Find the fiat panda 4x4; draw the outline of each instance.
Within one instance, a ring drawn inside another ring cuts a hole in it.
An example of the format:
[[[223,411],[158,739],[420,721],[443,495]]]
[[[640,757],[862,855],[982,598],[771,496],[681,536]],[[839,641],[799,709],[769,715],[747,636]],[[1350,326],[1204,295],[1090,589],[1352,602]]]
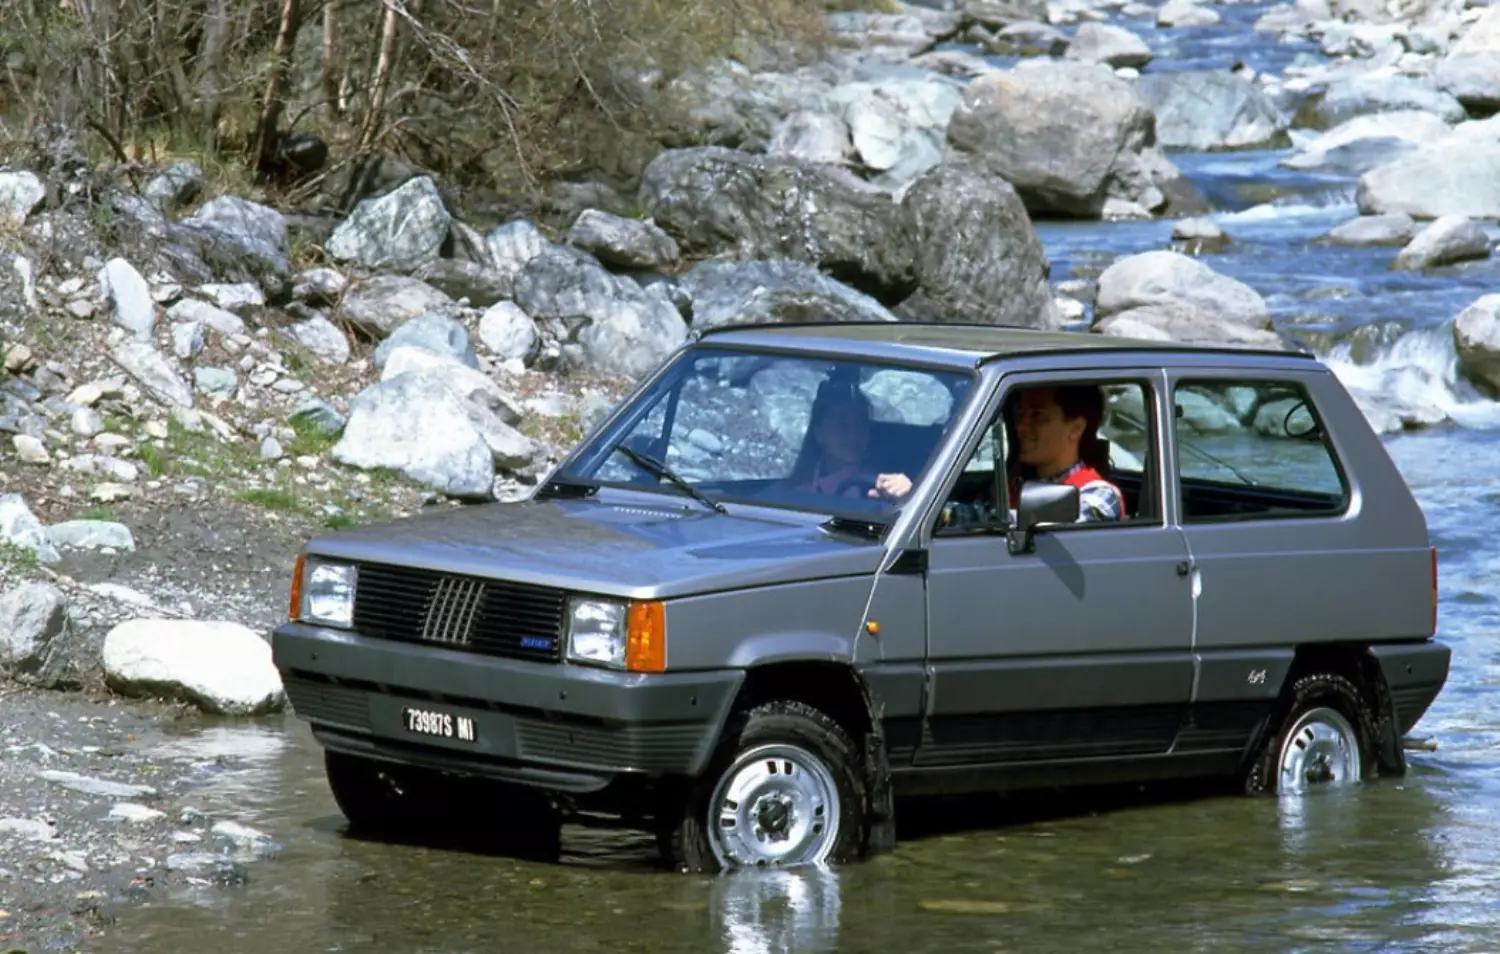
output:
[[[289,619],[273,632],[273,652],[293,706],[321,743],[333,797],[355,827],[440,819],[527,829],[580,817],[654,831],[669,862],[687,871],[849,860],[892,845],[897,797],[1207,776],[1282,797],[1405,771],[1403,741],[1446,683],[1451,652],[1435,639],[1437,563],[1421,509],[1350,395],[1311,355],[1175,345],[1086,334],[911,322],[727,327],[695,336],[636,387],[523,501],[488,503],[318,536],[298,558]],[[1066,397],[1062,428],[1087,456],[1086,480],[1056,481],[1026,465],[1024,417]]]

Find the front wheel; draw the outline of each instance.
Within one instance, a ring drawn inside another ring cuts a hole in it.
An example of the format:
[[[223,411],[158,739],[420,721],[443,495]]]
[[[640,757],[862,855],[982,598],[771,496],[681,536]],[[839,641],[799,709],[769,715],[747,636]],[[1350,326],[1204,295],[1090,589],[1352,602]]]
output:
[[[698,781],[665,820],[661,835],[661,848],[668,862],[682,871],[708,872],[757,867],[783,867],[853,860],[863,849],[868,829],[867,795],[855,744],[837,722],[819,710],[798,702],[771,702],[739,714],[726,732],[712,769]]]
[[[1275,729],[1247,776],[1246,789],[1252,793],[1301,794],[1325,787],[1357,783],[1374,773],[1374,720],[1369,706],[1355,685],[1343,677],[1324,673],[1297,680],[1273,723]]]

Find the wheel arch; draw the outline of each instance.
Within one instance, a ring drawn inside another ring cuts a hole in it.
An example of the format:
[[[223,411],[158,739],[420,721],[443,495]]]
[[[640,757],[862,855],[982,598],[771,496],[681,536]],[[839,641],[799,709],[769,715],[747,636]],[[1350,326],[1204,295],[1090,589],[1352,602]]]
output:
[[[1294,657],[1285,677],[1278,698],[1278,705],[1302,678],[1320,673],[1342,676],[1352,683],[1370,708],[1375,728],[1375,736],[1371,741],[1380,775],[1398,778],[1406,773],[1406,762],[1392,695],[1381,665],[1367,644],[1355,642],[1305,644],[1296,647]],[[1257,751],[1274,727],[1269,716],[1262,725],[1251,751]]]

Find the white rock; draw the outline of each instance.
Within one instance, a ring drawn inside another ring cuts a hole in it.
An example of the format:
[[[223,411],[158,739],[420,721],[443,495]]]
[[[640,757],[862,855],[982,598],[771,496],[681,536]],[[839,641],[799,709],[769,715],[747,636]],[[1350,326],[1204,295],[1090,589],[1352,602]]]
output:
[[[8,543],[34,552],[41,562],[57,563],[61,558],[51,543],[45,528],[30,510],[19,494],[12,493],[0,495],[0,543]]]
[[[151,619],[134,619],[115,626],[105,637],[102,656],[107,682],[120,692],[152,694],[163,693],[185,698],[208,712],[236,715],[256,715],[280,710],[285,705],[285,693],[267,641],[244,625],[228,621]]]
[[[73,412],[70,418],[70,428],[75,435],[87,438],[91,438],[101,433],[104,428],[100,414],[91,407],[80,407]]]
[[[482,343],[501,360],[516,359],[525,360],[535,353],[538,341],[536,322],[512,301],[500,301],[486,310],[479,321],[478,334]]]
[[[4,211],[14,225],[21,226],[36,206],[42,202],[46,195],[45,187],[35,174],[26,170],[11,172],[0,172],[0,211]]]
[[[11,817],[0,818],[0,840],[7,840],[14,838],[35,841],[48,841],[54,839],[57,833],[54,825],[41,820]]]
[[[18,456],[22,462],[30,464],[50,464],[51,458],[42,441],[34,436],[22,434],[13,435],[11,442]]]
[[[136,824],[152,822],[167,817],[164,812],[135,803],[120,803],[113,806],[108,814],[109,818]]]
[[[209,303],[195,299],[182,299],[167,309],[167,317],[174,322],[198,322],[212,329],[221,335],[244,334],[246,326],[242,318],[238,315]]]
[[[79,793],[114,798],[134,798],[155,795],[157,790],[150,786],[125,783],[85,776],[75,772],[59,770],[47,770],[36,773],[38,777]]]
[[[146,281],[128,261],[119,257],[109,260],[98,273],[101,297],[110,301],[113,308],[112,315],[116,324],[132,333],[138,341],[149,342],[156,319],[155,312],[156,305]]]

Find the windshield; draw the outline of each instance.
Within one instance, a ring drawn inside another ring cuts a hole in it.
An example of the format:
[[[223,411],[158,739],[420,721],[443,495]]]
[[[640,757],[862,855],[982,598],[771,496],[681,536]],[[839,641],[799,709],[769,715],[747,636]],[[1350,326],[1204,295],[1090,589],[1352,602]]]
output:
[[[647,390],[639,394],[619,420],[585,448],[557,478],[608,485],[644,487],[684,496],[694,493],[706,502],[745,501],[879,519],[898,509],[922,476],[973,382],[968,373],[880,363],[706,348],[690,350]]]

